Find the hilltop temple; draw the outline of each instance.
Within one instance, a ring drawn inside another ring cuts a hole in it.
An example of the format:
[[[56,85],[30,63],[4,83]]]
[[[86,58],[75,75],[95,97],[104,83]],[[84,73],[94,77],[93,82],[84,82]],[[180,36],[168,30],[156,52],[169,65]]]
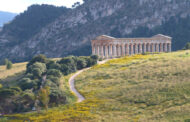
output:
[[[116,38],[105,35],[99,36],[95,38],[96,39],[91,41],[92,47],[92,53],[93,55],[97,55],[102,58],[111,58],[124,56],[136,54],[140,54],[148,52],[171,52],[171,42],[172,38],[171,37],[160,34],[159,34],[149,38]]]

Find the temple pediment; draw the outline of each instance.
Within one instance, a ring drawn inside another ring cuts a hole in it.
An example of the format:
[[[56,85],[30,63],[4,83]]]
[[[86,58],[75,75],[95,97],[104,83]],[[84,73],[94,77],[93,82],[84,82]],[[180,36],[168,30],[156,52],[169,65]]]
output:
[[[113,37],[105,35],[101,35],[101,36],[96,37],[96,40],[112,40],[116,38]]]
[[[162,34],[158,34],[152,37],[155,38],[165,38],[169,39],[173,38]]]

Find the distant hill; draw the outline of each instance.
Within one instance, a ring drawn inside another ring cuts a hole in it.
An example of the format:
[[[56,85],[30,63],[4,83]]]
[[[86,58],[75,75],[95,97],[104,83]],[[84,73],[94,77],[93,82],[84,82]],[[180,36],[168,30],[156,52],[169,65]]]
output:
[[[12,13],[8,12],[0,11],[0,27],[4,26],[2,25],[12,20],[17,14],[16,13]]]

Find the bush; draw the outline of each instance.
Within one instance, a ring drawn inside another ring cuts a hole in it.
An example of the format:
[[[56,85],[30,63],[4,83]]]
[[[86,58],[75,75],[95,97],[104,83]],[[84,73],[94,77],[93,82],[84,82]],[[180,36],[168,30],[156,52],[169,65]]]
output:
[[[48,80],[54,83],[58,86],[59,86],[60,82],[60,78],[56,77],[52,75],[48,75],[47,77],[47,81]]]
[[[30,89],[33,88],[33,87],[31,79],[28,78],[24,78],[20,81],[19,86],[20,86],[22,90]]]
[[[46,68],[46,64],[37,62],[32,65],[27,69],[28,71],[26,72],[33,74],[34,77],[36,78],[40,78],[43,74],[44,73],[45,73],[47,69]]]
[[[51,69],[47,71],[47,75],[54,75],[52,76],[60,78],[62,75],[62,74],[59,70],[55,69]]]
[[[13,89],[7,88],[2,88],[4,89],[0,89],[0,99],[4,99],[8,98],[17,94],[18,92]]]
[[[98,55],[94,55],[90,56],[91,59],[98,60],[99,59]]]
[[[32,65],[37,62],[43,63],[47,63],[48,61],[45,55],[40,54],[40,55],[33,57],[31,61],[27,64],[27,69]]]
[[[41,88],[38,93],[39,99],[42,104],[46,109],[47,110],[50,98],[49,99],[50,92],[50,88],[48,87],[44,87],[46,88]]]
[[[46,64],[48,70],[49,69],[55,69],[60,70],[61,68],[60,64],[59,64],[54,61],[50,61]]]
[[[68,75],[70,72],[69,67],[67,65],[63,64],[61,66],[61,71],[64,75]]]
[[[9,60],[6,66],[7,69],[11,69],[12,67],[12,62],[10,61]]]
[[[33,89],[31,88],[35,89],[38,89],[40,85],[41,85],[39,80],[32,80],[29,78],[24,78],[20,81],[19,85],[20,87],[23,91],[27,89]]]
[[[86,67],[87,65],[87,64],[86,60],[82,58],[78,58],[77,61],[77,69],[80,70]]]
[[[183,49],[185,50],[189,50],[190,48],[190,42],[188,42]]]
[[[87,67],[90,67],[96,64],[97,64],[97,60],[95,60],[91,58],[87,58]]]
[[[53,104],[59,105],[60,104],[65,104],[66,102],[66,97],[65,97],[63,92],[57,89],[51,89],[50,98],[50,104],[54,105]]]

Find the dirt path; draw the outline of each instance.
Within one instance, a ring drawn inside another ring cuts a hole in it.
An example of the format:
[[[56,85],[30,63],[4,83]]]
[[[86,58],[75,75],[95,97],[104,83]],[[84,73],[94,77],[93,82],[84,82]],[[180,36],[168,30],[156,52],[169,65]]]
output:
[[[76,90],[75,85],[75,77],[76,77],[83,72],[91,68],[87,68],[82,70],[81,70],[75,73],[69,80],[69,82],[70,90],[77,96],[78,100],[77,102],[81,102],[86,99]],[[107,62],[109,60],[102,60],[104,61],[99,61],[98,64],[103,64]]]

